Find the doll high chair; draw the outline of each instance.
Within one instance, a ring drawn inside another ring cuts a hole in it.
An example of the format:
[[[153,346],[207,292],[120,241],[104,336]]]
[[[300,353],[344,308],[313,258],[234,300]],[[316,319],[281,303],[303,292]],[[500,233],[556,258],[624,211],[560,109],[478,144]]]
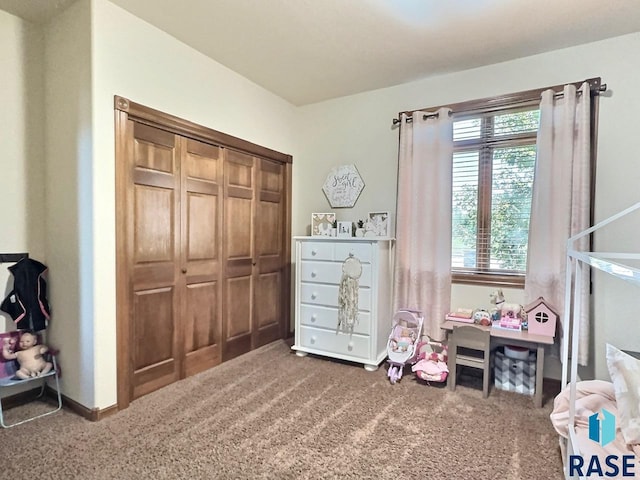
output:
[[[62,406],[62,400],[59,383],[59,369],[56,358],[55,352],[49,351],[43,355],[48,362],[51,362],[52,366],[51,370],[41,375],[24,379],[17,378],[11,368],[13,361],[0,363],[0,392],[0,426],[3,428],[8,428],[23,424],[36,419],[53,414],[60,410]],[[50,378],[55,379],[55,389],[57,400],[57,406],[42,413],[33,415],[22,419],[13,423],[5,423],[2,401],[2,397],[35,389],[40,388],[38,395],[30,400],[35,400],[43,397],[47,383]],[[0,346],[3,339],[9,337],[17,335],[17,332],[9,332],[4,334],[0,334]],[[25,388],[18,390],[18,386],[24,386]]]

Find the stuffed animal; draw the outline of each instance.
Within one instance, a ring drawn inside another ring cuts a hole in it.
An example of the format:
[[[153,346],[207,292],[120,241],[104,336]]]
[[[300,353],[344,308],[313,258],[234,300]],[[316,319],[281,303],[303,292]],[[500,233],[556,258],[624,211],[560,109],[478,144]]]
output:
[[[491,317],[490,313],[486,310],[482,309],[478,309],[474,311],[473,316],[474,323],[482,325],[487,326],[491,325]]]
[[[8,360],[16,359],[20,367],[16,373],[16,377],[23,379],[40,376],[49,372],[52,368],[52,363],[45,361],[42,355],[49,351],[48,347],[44,345],[37,345],[38,340],[37,335],[29,331],[26,331],[21,334],[19,341],[19,350],[14,351],[15,346],[9,339],[5,337],[2,352],[3,357]]]

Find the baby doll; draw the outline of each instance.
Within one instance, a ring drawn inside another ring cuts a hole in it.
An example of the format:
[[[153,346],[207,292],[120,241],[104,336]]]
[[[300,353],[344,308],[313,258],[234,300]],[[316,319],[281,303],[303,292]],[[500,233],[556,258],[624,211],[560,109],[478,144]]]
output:
[[[33,332],[26,331],[21,334],[19,341],[20,350],[14,352],[11,347],[10,340],[5,339],[2,351],[3,357],[8,360],[16,359],[20,367],[16,373],[16,377],[23,379],[40,376],[49,372],[52,368],[52,363],[48,362],[43,359],[43,354],[49,350],[47,346],[43,345],[37,345],[37,337]]]
[[[392,345],[393,351],[400,352],[406,352],[409,348],[416,340],[416,334],[412,330],[402,327],[397,336],[392,339]]]

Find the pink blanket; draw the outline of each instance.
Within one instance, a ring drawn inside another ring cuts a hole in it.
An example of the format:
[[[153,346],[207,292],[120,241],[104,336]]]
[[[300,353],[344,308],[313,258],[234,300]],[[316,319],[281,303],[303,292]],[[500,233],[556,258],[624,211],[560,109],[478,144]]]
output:
[[[598,455],[603,457],[607,455],[633,455],[640,456],[640,445],[627,445],[624,440],[618,427],[616,429],[616,439],[612,442],[603,447],[597,443],[589,439],[588,434],[589,417],[595,413],[600,412],[603,408],[617,416],[617,406],[612,383],[599,380],[577,382],[576,389],[575,424],[579,442],[580,453],[584,456]],[[569,402],[569,388],[568,386],[554,399],[554,408],[550,416],[553,425],[558,434],[566,438],[568,437]]]

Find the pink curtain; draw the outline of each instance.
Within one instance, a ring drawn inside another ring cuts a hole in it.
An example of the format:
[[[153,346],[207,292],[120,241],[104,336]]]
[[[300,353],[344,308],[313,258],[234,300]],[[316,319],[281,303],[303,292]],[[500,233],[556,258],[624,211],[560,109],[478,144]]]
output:
[[[401,120],[398,183],[394,292],[394,311],[400,308],[409,308],[422,311],[425,318],[424,334],[438,340],[444,338],[440,326],[450,308],[451,298],[451,237],[453,125],[449,109],[443,108],[435,112],[413,112],[412,122],[407,122],[407,116],[403,114]]]
[[[525,301],[530,302],[541,296],[554,306],[557,312],[562,316],[565,305],[566,244],[569,237],[589,227],[590,217],[590,86],[585,82],[578,91],[574,85],[566,85],[562,95],[556,95],[551,89],[543,92],[540,107],[540,124],[537,141],[537,155],[528,246],[528,266],[525,284]],[[588,358],[589,325],[588,314],[588,283],[585,276],[581,301],[582,309],[580,332],[581,332],[578,360],[581,365],[586,365]],[[588,245],[580,245],[579,248],[588,249]]]

